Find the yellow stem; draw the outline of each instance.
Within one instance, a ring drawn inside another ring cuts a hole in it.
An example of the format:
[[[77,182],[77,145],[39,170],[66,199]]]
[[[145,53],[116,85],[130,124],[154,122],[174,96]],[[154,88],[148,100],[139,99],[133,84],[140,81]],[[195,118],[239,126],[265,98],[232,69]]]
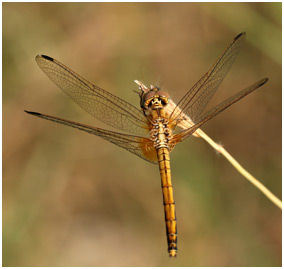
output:
[[[215,150],[223,155],[237,170],[238,171],[257,188],[270,200],[277,206],[282,210],[282,201],[279,199],[261,183],[254,177],[243,168],[222,146],[216,143],[200,129],[197,129],[193,134],[193,136],[200,137],[202,138],[212,146]],[[167,109],[170,113],[176,108],[177,112],[181,112],[182,116],[183,120],[179,121],[178,126],[184,129],[185,129],[189,128],[194,125],[194,124],[190,118],[185,114],[180,111],[180,109],[175,107],[177,106],[176,105],[171,99],[168,105]]]
[[[220,145],[216,143],[200,129],[198,129],[198,133],[200,137],[201,137],[211,145],[214,149],[222,154],[242,175],[254,185],[269,199],[277,206],[281,209],[282,209],[282,201],[279,199],[261,183],[247,171],[225,150],[225,148]]]

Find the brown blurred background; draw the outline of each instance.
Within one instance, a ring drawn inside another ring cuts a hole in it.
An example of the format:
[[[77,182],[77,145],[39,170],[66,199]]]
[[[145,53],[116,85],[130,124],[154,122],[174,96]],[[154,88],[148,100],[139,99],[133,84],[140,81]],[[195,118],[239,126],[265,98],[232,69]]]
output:
[[[25,3],[3,3],[3,266],[281,266],[281,211],[237,172],[228,162],[201,139],[189,138],[172,153],[172,170],[178,220],[179,250],[177,259],[168,259],[159,172],[158,167],[145,162],[132,154],[94,136],[36,118],[24,113],[24,109],[45,113],[104,128],[111,129],[93,118],[79,107],[51,82],[33,60],[37,54],[45,54],[57,59],[93,83],[139,106],[134,79],[142,80],[145,84],[156,84],[169,92],[177,102],[211,66],[238,33],[247,31],[247,41],[235,64],[210,104],[215,105],[239,90],[265,77],[269,77],[268,83],[205,125],[202,129],[216,141],[221,143],[243,166],[281,199],[281,3]]]

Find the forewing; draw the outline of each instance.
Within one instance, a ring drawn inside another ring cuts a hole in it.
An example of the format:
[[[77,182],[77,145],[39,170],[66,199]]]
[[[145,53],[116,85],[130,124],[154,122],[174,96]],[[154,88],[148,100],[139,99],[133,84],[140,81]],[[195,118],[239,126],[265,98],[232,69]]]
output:
[[[36,112],[24,111],[29,114],[48,120],[75,128],[86,132],[100,137],[118,146],[123,148],[145,160],[152,163],[157,164],[157,157],[155,148],[153,147],[153,143],[150,139],[141,137],[135,136],[114,132],[99,128],[94,127],[79,123],[40,113]]]
[[[205,108],[208,103],[213,96],[232,65],[245,41],[245,33],[241,33],[236,37],[213,66],[187,93],[179,102],[177,105],[179,109],[174,109],[170,117],[170,121],[178,123],[180,117],[182,121],[182,113],[187,114],[194,123]]]
[[[147,122],[142,112],[134,106],[112,94],[92,84],[56,60],[48,56],[39,55],[35,58],[39,66],[48,77],[64,92],[68,95],[82,108],[96,118],[113,127],[136,135],[145,135],[147,132]]]
[[[209,120],[214,117],[227,108],[244,97],[258,88],[265,84],[268,80],[269,79],[265,78],[261,80],[252,85],[237,93],[212,109],[207,112],[200,117],[195,125],[173,136],[171,143],[174,145],[179,142],[182,141],[188,137],[192,134],[205,123]]]

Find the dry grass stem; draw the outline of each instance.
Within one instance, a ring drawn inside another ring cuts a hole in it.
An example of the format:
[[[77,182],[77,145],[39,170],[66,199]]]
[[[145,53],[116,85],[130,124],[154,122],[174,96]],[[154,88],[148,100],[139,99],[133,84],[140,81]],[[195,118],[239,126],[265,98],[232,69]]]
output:
[[[212,146],[215,150],[221,154],[234,166],[237,171],[241,174],[248,180],[257,188],[270,200],[277,206],[281,209],[282,209],[282,201],[279,199],[269,190],[259,181],[254,177],[237,162],[224,148],[224,147],[220,145],[215,142],[207,135],[200,129],[197,129],[193,135],[197,137],[201,137],[202,138]],[[178,126],[184,129],[186,129],[194,125],[190,118],[186,115],[182,113],[184,120],[180,121],[178,124]],[[167,108],[170,113],[176,106],[176,105],[171,99],[170,102]]]

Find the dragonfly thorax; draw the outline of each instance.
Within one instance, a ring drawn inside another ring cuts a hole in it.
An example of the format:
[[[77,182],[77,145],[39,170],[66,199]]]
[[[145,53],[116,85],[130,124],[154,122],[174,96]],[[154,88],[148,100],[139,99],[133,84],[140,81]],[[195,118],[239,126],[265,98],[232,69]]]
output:
[[[168,121],[165,119],[160,119],[162,118],[155,120],[152,126],[153,127],[150,131],[150,136],[152,141],[154,142],[154,146],[156,149],[164,147],[168,148],[168,145],[169,141],[172,137],[172,133],[169,127],[168,126]]]

